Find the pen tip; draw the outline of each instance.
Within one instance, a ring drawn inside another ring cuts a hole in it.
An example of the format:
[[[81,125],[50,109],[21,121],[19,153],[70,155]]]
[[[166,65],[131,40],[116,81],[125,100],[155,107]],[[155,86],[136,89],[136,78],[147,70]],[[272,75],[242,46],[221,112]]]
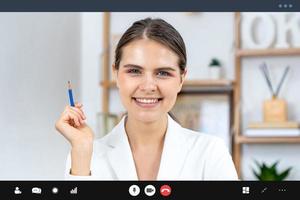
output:
[[[71,84],[69,80],[68,83],[68,88],[71,88]]]

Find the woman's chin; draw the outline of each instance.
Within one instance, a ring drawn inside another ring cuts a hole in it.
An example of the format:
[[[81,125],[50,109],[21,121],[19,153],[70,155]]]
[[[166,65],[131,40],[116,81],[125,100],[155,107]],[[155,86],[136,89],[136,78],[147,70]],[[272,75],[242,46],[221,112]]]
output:
[[[162,113],[146,112],[141,112],[143,113],[139,112],[141,113],[137,113],[135,117],[137,120],[145,123],[151,123],[156,121],[161,120],[162,115],[160,114]]]

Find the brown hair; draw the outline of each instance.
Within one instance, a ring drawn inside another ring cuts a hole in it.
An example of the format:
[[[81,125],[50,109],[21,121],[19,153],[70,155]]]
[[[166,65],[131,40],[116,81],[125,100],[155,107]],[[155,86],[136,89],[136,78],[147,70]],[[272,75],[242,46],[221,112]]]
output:
[[[179,61],[178,63],[181,73],[185,71],[187,59],[186,56],[186,50],[184,42],[181,36],[177,30],[171,25],[165,21],[161,19],[157,19],[145,18],[147,19],[140,20],[133,23],[131,27],[128,28],[119,41],[115,51],[115,67],[118,71],[119,67],[120,61],[122,57],[122,48],[129,43],[136,40],[146,38],[153,40],[160,43],[169,48],[178,55]]]

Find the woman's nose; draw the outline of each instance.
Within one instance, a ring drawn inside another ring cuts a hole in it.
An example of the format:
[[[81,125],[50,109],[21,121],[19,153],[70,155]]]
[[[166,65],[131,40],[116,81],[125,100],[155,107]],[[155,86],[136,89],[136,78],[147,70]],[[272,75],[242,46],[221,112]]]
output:
[[[157,84],[154,78],[152,77],[145,77],[142,81],[139,87],[142,91],[149,92],[153,92],[157,90]]]

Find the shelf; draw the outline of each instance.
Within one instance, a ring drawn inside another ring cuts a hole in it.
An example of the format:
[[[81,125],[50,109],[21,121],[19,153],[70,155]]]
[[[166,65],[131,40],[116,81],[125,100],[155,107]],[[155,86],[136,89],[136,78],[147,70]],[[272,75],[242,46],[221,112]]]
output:
[[[234,81],[230,80],[222,79],[218,79],[220,80],[186,80],[184,83],[183,87],[225,87],[232,86],[234,83]],[[114,88],[116,87],[116,85],[115,81],[103,81],[99,84],[103,87]]]
[[[245,144],[249,143],[256,144],[269,144],[276,143],[274,144],[285,143],[300,143],[300,136],[290,137],[252,137],[242,136],[238,136],[235,138],[235,142],[241,144]]]
[[[184,83],[183,87],[212,87],[218,86],[217,87],[227,86],[231,86],[234,82],[230,80],[222,79],[218,79],[220,80],[186,80]]]
[[[245,56],[243,57],[261,56],[285,56],[296,55],[300,55],[300,48],[288,48],[286,49],[263,49],[259,50],[247,49],[240,49],[236,51],[236,56],[240,57]]]
[[[235,83],[234,81],[223,79],[219,79],[221,80],[186,80],[181,91],[181,93],[189,92],[189,93],[193,92],[200,93],[212,94],[223,93],[221,94],[232,92],[233,90],[233,86]]]

